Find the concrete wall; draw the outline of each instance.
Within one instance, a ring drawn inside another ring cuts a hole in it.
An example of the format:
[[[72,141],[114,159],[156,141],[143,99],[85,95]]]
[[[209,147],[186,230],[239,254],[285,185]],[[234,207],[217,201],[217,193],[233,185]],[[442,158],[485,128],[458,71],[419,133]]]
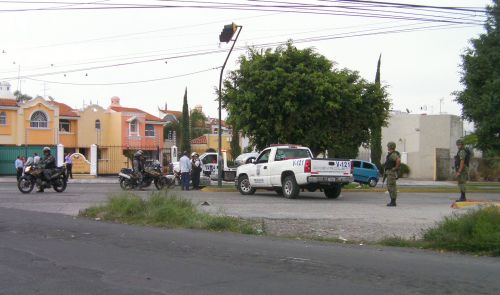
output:
[[[387,154],[386,144],[390,141],[396,142],[397,150],[402,153],[407,152],[407,163],[411,171],[409,177],[420,179],[433,179],[437,176],[436,169],[436,149],[445,149],[449,151],[449,157],[453,157],[457,151],[455,141],[463,135],[463,123],[460,117],[453,115],[444,114],[438,115],[433,115],[398,113],[393,113],[390,118],[387,127],[382,128],[382,146],[383,150],[382,159],[383,163]],[[361,147],[359,151],[360,156],[364,158],[369,158],[369,149],[365,149]],[[441,150],[440,157],[443,158]]]

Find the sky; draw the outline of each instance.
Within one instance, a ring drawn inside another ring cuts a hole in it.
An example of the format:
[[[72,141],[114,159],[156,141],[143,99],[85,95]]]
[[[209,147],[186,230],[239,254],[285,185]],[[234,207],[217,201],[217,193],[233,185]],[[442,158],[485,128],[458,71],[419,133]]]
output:
[[[429,8],[409,9],[404,10],[380,6],[369,7],[347,1],[294,0],[258,1],[234,0],[208,0],[192,1],[72,0],[20,1],[0,1],[0,81],[10,81],[14,90],[18,89],[32,96],[50,96],[77,109],[92,102],[107,108],[111,97],[119,96],[123,106],[139,108],[158,116],[158,107],[182,111],[182,101],[186,87],[190,109],[200,104],[207,115],[217,117],[217,90],[220,70],[231,44],[219,43],[218,37],[224,25],[233,22],[242,26],[241,33],[224,73],[238,68],[238,58],[250,46],[275,48],[280,42],[295,40],[298,48],[311,47],[334,62],[336,67],[358,71],[364,79],[374,81],[378,56],[382,53],[381,78],[389,93],[393,109],[419,113],[436,114],[440,112],[461,115],[461,108],[454,100],[452,92],[460,89],[460,56],[469,44],[469,40],[483,32],[484,13],[459,10],[445,15],[450,22],[425,21],[442,13]],[[491,1],[475,0],[408,1],[400,0],[396,3],[461,7],[482,10]],[[79,8],[145,5],[210,6],[214,2],[227,2],[218,8],[170,7],[111,9],[74,9]],[[291,3],[331,6],[301,9],[276,7]],[[413,13],[413,19],[398,19],[403,13]],[[239,6],[249,4],[275,6],[270,8]],[[346,16],[345,11],[359,14]],[[392,18],[379,16],[390,14]]]

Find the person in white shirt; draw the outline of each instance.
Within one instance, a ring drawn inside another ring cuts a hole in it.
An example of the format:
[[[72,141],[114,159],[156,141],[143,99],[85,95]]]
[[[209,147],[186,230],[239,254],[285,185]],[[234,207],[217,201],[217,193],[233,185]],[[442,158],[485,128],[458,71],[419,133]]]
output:
[[[16,175],[18,182],[21,176],[22,176],[24,164],[23,163],[20,156],[17,156],[14,165],[15,163]]]
[[[190,174],[192,167],[190,158],[187,156],[189,155],[187,151],[184,151],[179,163],[181,175],[181,186],[182,190],[189,190]]]
[[[38,164],[40,161],[40,156],[36,153],[34,153],[33,156],[33,162],[34,164]]]

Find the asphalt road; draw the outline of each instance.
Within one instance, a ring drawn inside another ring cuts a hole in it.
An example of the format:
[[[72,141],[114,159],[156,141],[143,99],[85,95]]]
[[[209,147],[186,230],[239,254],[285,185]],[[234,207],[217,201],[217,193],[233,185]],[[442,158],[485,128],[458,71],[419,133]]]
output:
[[[0,294],[360,294],[500,294],[500,260],[496,258],[478,257],[394,248],[383,248],[290,240],[223,233],[215,233],[187,230],[167,230],[114,224],[76,218],[64,215],[0,208]]]
[[[433,225],[445,216],[465,211],[450,208],[457,194],[443,193],[399,193],[398,208],[389,208],[384,205],[389,201],[386,193],[343,192],[340,198],[335,200],[326,199],[322,193],[301,193],[300,199],[288,200],[273,192],[259,191],[254,196],[243,196],[238,193],[207,193],[196,191],[185,192],[174,190],[175,194],[190,199],[199,204],[207,201],[211,206],[200,206],[200,208],[214,214],[222,213],[247,218],[265,219],[267,231],[274,235],[285,236],[298,236],[337,238],[352,240],[375,240],[394,235],[408,238],[421,235],[422,229]],[[33,193],[25,195],[20,193],[14,183],[0,183],[0,207],[73,215],[77,215],[79,210],[106,201],[109,194],[122,191],[117,184],[70,184],[65,192],[60,194],[50,190],[42,194]],[[500,201],[500,194],[471,194],[468,198]],[[145,197],[152,191],[134,192]]]

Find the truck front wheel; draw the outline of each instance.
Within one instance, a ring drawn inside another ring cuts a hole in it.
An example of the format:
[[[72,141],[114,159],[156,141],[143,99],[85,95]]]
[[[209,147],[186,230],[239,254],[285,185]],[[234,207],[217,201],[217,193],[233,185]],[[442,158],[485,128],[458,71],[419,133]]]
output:
[[[255,193],[256,189],[251,187],[251,185],[249,181],[248,176],[244,175],[243,175],[238,178],[238,188],[239,192],[243,195],[251,195]]]
[[[282,183],[282,186],[283,196],[287,198],[292,199],[297,197],[299,193],[299,187],[294,176],[290,175],[285,177]]]
[[[338,198],[341,192],[341,185],[339,184],[335,184],[335,185],[328,187],[324,188],[324,193],[327,198],[334,199]]]

